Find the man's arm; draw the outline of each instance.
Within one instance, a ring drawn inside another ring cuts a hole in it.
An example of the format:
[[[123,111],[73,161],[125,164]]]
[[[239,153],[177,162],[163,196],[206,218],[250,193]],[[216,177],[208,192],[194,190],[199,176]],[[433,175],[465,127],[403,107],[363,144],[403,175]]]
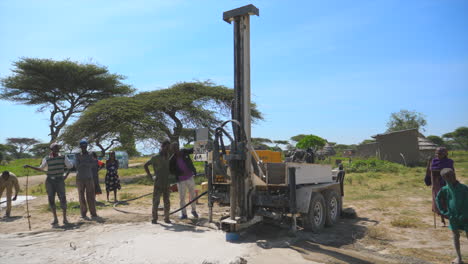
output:
[[[151,173],[149,169],[149,167],[151,163],[152,159],[148,160],[144,165],[144,168],[147,174],[147,176],[151,178],[152,177]]]
[[[12,200],[15,201],[17,199],[17,195],[18,195],[20,189],[18,179],[15,177],[13,177],[13,181],[15,192],[15,194]]]
[[[30,168],[37,171],[45,172],[45,168],[47,167],[47,162],[46,158],[43,158],[43,159],[40,166],[38,167],[34,167],[29,165],[25,165],[22,167],[26,168]]]
[[[447,197],[446,191],[445,188],[442,188],[438,193],[436,197],[436,203],[437,207],[442,215],[449,216],[449,212],[448,210],[444,210],[444,204],[442,204],[447,202],[446,196]]]

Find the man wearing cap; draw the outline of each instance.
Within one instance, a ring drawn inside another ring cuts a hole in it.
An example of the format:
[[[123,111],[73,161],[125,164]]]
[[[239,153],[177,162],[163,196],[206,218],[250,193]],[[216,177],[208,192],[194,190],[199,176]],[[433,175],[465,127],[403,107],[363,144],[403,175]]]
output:
[[[163,196],[164,208],[164,223],[171,223],[169,216],[170,208],[170,196],[169,183],[171,179],[169,168],[169,164],[171,156],[171,153],[169,149],[170,145],[170,140],[164,140],[161,144],[161,149],[158,155],[152,157],[149,161],[145,163],[144,168],[146,172],[149,177],[153,177],[148,166],[152,165],[154,172],[155,177],[153,193],[152,223],[157,225],[158,215],[158,211],[160,200],[161,195]]]
[[[65,226],[68,222],[66,215],[67,204],[65,188],[65,180],[68,176],[64,176],[65,168],[70,169],[74,166],[67,157],[59,154],[60,149],[60,145],[56,143],[52,143],[50,146],[51,152],[48,156],[43,159],[41,164],[39,167],[35,167],[28,165],[24,165],[25,168],[30,168],[39,171],[45,171],[47,174],[45,185],[48,196],[48,200],[50,208],[53,214],[54,219],[52,223],[53,226],[58,225],[58,220],[56,211],[55,198],[55,193],[58,196],[63,213],[63,223]]]
[[[15,175],[12,173],[8,171],[3,171],[3,172],[0,178],[0,199],[2,195],[4,190],[6,189],[6,197],[7,205],[5,217],[8,218],[10,217],[11,207],[12,201],[14,201],[17,199],[17,195],[19,191],[19,184],[17,179]],[[12,192],[14,186],[15,192],[15,194],[12,200],[11,196],[12,198]]]
[[[92,154],[87,151],[88,144],[86,140],[82,140],[79,144],[82,152],[78,154],[76,158],[76,166],[77,170],[76,181],[79,197],[81,216],[82,219],[87,219],[87,214],[88,206],[92,218],[97,218],[96,208],[95,203],[95,191],[93,175],[93,171],[97,165],[97,164],[92,155]]]

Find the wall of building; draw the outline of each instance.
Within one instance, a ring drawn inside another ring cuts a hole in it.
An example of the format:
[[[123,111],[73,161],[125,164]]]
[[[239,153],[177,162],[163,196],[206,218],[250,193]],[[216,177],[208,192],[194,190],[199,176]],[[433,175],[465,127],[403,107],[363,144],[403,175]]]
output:
[[[405,159],[407,165],[414,165],[418,163],[421,157],[420,155],[418,141],[418,130],[406,130],[392,133],[379,135],[375,136],[379,146],[380,158],[386,160],[393,162],[404,164],[404,159]],[[400,155],[400,153],[403,154],[404,158]]]
[[[356,156],[367,158],[370,157],[378,157],[378,149],[379,151],[378,144],[376,143],[367,143],[369,144],[364,144],[357,146],[357,149]]]

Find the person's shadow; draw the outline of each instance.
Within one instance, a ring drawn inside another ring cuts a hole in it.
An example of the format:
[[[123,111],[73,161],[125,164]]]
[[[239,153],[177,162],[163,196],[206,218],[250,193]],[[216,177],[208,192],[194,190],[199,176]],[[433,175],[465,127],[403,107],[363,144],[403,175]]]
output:
[[[12,222],[17,220],[23,218],[22,216],[12,216],[8,217],[5,217],[0,219],[1,222]]]

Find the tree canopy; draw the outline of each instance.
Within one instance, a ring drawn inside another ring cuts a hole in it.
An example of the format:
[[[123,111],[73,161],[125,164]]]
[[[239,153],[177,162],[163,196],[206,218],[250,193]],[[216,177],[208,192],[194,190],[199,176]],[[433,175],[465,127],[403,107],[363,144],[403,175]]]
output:
[[[295,142],[299,142],[300,140],[306,136],[308,135],[303,134],[299,134],[297,135],[290,138],[290,139]]]
[[[30,150],[30,151],[34,157],[44,157],[49,153],[50,149],[50,144],[46,143],[38,143],[40,144],[35,144]]]
[[[13,63],[13,74],[0,80],[2,87],[0,94],[0,99],[13,101],[28,105],[35,105],[39,106],[38,111],[50,110],[50,131],[51,141],[55,140],[59,135],[61,130],[67,123],[72,116],[83,111],[92,104],[98,101],[106,98],[131,94],[134,90],[128,85],[121,83],[126,77],[116,74],[111,74],[106,67],[91,63],[79,63],[68,60],[56,61],[49,59],[27,58],[23,58]]]
[[[409,129],[413,129],[415,128],[419,130],[423,130],[427,123],[426,119],[425,119],[423,114],[413,111],[403,109],[398,112],[391,113],[390,119],[387,123],[387,128],[388,126],[387,132],[391,132]]]
[[[445,144],[444,140],[441,137],[433,135],[430,135],[426,137],[428,139],[433,143],[439,146],[444,146]]]
[[[443,138],[446,138],[452,141],[456,147],[464,150],[468,150],[468,127],[459,127],[452,132],[442,135]]]
[[[273,141],[267,138],[253,137],[252,136],[251,141],[252,145],[254,149],[261,150],[265,150],[270,149],[270,146],[266,144],[270,144],[274,142]]]
[[[33,138],[7,138],[7,145],[9,145],[13,147],[14,151],[13,155],[17,158],[19,158],[23,156],[32,146],[38,143],[40,143],[41,142]]]
[[[130,131],[136,140],[158,140],[166,138],[177,142],[181,137],[188,141],[192,139],[193,129],[199,127],[208,127],[213,128],[220,124],[222,120],[231,118],[231,103],[234,97],[233,89],[207,82],[182,82],[165,89],[139,93],[132,97],[111,98],[103,100],[88,108],[75,123],[67,127],[62,138],[68,144],[76,144],[82,138],[86,138],[100,147],[102,151],[106,151],[116,143],[122,144],[121,137],[123,131]],[[262,119],[262,115],[252,103],[252,117],[254,121]]]
[[[91,143],[99,147],[103,156],[106,151],[120,143],[125,142],[125,136],[129,133],[133,133],[133,126],[138,126],[144,116],[144,112],[138,101],[130,97],[119,97],[115,98],[110,98],[102,100],[85,110],[77,121],[71,125],[67,126],[60,138],[66,145],[73,146],[78,146],[79,141],[85,138]],[[124,140],[121,139],[121,133],[124,134]]]
[[[297,148],[302,149],[312,148],[315,149],[321,148],[325,145],[327,141],[324,139],[318,136],[314,135],[307,135],[303,137],[302,137],[298,143],[296,145]]]

